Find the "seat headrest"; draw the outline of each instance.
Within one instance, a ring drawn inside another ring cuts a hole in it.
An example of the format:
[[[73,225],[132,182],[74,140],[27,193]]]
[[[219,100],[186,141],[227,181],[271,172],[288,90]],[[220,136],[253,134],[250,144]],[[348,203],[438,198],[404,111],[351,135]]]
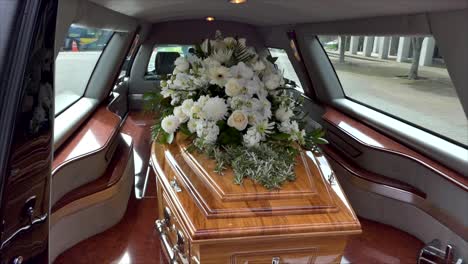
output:
[[[164,75],[171,74],[175,68],[174,61],[181,55],[177,52],[158,52],[155,59],[155,74],[158,75]]]

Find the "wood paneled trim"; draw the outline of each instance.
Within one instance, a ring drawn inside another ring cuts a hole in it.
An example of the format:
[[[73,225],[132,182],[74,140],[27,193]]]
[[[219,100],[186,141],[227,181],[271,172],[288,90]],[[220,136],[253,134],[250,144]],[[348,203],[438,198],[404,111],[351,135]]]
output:
[[[123,120],[117,115],[109,110],[106,105],[103,105],[98,108],[82,126],[54,153],[54,158],[52,164],[52,175],[54,176],[64,165],[78,160],[101,151],[105,149],[113,140],[117,135],[123,122]]]
[[[394,154],[414,161],[429,169],[442,177],[452,183],[466,191],[468,191],[468,178],[465,177],[433,160],[428,158],[382,134],[371,128],[361,123],[330,107],[327,107],[324,115],[322,116],[323,120],[344,133],[365,147]]]
[[[123,175],[129,160],[132,157],[133,143],[129,138],[128,142],[121,137],[131,137],[121,134],[118,140],[118,145],[113,157],[104,174],[96,180],[84,185],[69,192],[53,205],[51,212],[54,213],[62,208],[75,201],[96,193],[100,192],[113,186],[118,183]]]
[[[340,157],[331,147],[325,146],[323,148],[330,160],[340,166],[353,176],[352,178],[347,177],[346,180],[361,189],[406,203],[410,204],[420,209],[435,219],[466,240],[468,239],[468,231],[463,224],[439,209],[433,206],[431,202],[427,200],[425,194],[411,186],[377,174],[368,172],[358,167],[345,159]]]
[[[350,173],[365,180],[373,182],[377,184],[383,185],[402,190],[411,193],[424,199],[426,198],[426,194],[420,190],[410,185],[405,183],[398,180],[393,179],[371,172],[361,168],[355,164],[351,160],[344,157],[338,153],[333,147],[325,145],[321,148],[326,152],[327,156],[337,162]]]
[[[51,227],[61,219],[89,207],[93,205],[112,198],[119,192],[121,183],[124,182],[124,174],[128,164],[129,159],[133,157],[132,153],[133,149],[133,141],[126,141],[119,145],[122,151],[121,155],[114,160],[116,167],[109,167],[110,174],[106,172],[107,177],[104,176],[94,182],[90,183],[75,190],[66,195],[66,196],[57,202],[51,210]]]

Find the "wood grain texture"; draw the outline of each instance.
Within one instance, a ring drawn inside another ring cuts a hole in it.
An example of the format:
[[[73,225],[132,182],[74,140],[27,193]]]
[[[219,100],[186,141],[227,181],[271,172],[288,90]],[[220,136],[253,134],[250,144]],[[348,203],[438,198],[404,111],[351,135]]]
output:
[[[113,138],[118,132],[120,128],[121,118],[107,109],[107,106],[101,105],[91,116],[64,144],[63,146],[56,151],[52,164],[53,176],[57,170],[66,163],[71,162],[85,156],[99,151],[105,148],[111,142]]]
[[[395,154],[415,161],[424,166],[465,191],[468,191],[468,178],[467,178],[435,161],[424,156],[384,135],[330,107],[327,107],[325,113],[322,117],[326,122],[335,127],[364,146],[370,148]]]
[[[317,195],[307,199],[279,199],[263,197],[259,200],[246,200],[230,202],[222,202],[199,176],[195,175],[191,168],[196,165],[184,165],[183,155],[185,143],[169,145],[160,145],[154,142],[152,152],[152,163],[158,176],[158,180],[163,190],[180,213],[180,218],[187,234],[194,240],[200,241],[208,239],[225,239],[238,237],[271,236],[289,236],[293,234],[306,236],[359,234],[360,230],[359,222],[343,195],[339,195],[331,188],[318,168],[319,159],[309,153],[305,157],[312,160],[308,163],[313,176],[313,185],[316,189]],[[212,209],[211,205],[223,210],[225,214],[221,217],[207,217],[206,208]],[[224,176],[211,173],[206,177],[224,177],[231,180],[221,184],[233,186],[231,172],[227,171]],[[294,212],[295,202],[302,203],[302,206],[317,211],[301,212]],[[177,182],[182,191],[176,193],[172,188],[170,183],[173,179]],[[214,168],[214,161],[203,160],[203,166]],[[237,215],[238,211],[246,209],[252,211],[247,215]],[[323,205],[334,207],[332,211],[323,211]],[[283,211],[292,210],[287,214],[276,215],[276,211]],[[298,178],[307,176],[298,174]],[[258,212],[262,209],[266,214]],[[277,195],[273,191],[271,196]],[[322,163],[326,160],[321,158]]]

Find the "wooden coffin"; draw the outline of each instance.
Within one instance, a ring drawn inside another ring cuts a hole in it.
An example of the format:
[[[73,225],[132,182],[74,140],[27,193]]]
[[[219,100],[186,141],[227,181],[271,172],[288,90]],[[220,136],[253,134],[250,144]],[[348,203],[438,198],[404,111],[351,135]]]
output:
[[[171,145],[153,144],[152,149],[151,165],[155,172],[158,184],[159,218],[156,222],[156,226],[160,233],[161,242],[171,263],[194,263],[213,264],[228,263],[232,264],[275,263],[340,263],[341,258],[348,236],[361,233],[359,221],[351,208],[326,159],[323,155],[304,151],[298,156],[296,169],[297,181],[285,183],[279,191],[270,191],[246,179],[242,185],[234,185],[232,171],[228,170],[222,176],[214,172],[215,162],[204,155],[186,151],[188,142],[181,139]]]

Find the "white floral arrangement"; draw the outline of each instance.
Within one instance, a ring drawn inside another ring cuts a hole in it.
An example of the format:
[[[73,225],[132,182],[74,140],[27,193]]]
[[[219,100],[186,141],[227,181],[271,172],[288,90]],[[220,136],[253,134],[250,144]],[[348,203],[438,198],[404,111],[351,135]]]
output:
[[[295,89],[295,83],[284,78],[282,73],[274,63],[276,59],[270,56],[259,56],[253,48],[247,46],[244,38],[222,37],[219,30],[213,40],[206,39],[186,56],[176,58],[174,71],[160,83],[161,91],[147,94],[146,98],[151,109],[157,113],[156,123],[152,130],[154,138],[161,143],[172,143],[175,135],[179,131],[187,135],[193,143],[191,149],[205,153],[217,161],[217,172],[221,174],[229,165],[233,171],[236,183],[241,184],[244,178],[249,178],[269,189],[278,189],[285,180],[294,180],[294,165],[300,147],[317,150],[317,144],[327,143],[320,128],[307,133],[303,120],[306,114],[302,112],[302,101],[292,95],[291,90]]]

